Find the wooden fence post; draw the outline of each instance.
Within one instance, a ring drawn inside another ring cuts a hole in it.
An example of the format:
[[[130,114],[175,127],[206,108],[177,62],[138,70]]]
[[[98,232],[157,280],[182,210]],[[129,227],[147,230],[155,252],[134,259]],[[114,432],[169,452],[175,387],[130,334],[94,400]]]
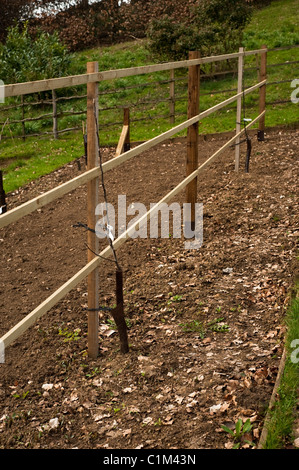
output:
[[[3,214],[7,212],[6,195],[3,186],[3,174],[1,169],[0,171],[0,214]]]
[[[189,119],[199,114],[199,102],[200,80],[200,65],[189,66],[188,79],[188,119]],[[188,176],[198,168],[198,142],[199,132],[198,134],[199,125],[197,121],[196,123],[188,127],[187,136],[187,149],[186,172],[186,176]],[[185,221],[186,225],[190,223],[191,230],[195,230],[195,204],[197,200],[197,176],[186,186],[186,201],[191,204],[191,221]],[[200,55],[198,51],[189,51],[189,60],[200,58]]]
[[[267,51],[261,53],[260,67],[259,74],[259,81],[264,81],[267,77]],[[261,87],[260,86],[259,97],[259,114],[261,114],[266,108],[266,84]],[[265,126],[265,114],[264,114],[259,121],[259,126],[257,135],[258,139],[258,141],[263,141],[265,140],[264,136]],[[262,45],[261,49],[267,49],[267,45]]]
[[[175,71],[176,70],[172,69],[170,71],[170,124],[174,124],[175,122]]]
[[[24,100],[24,95],[21,95],[22,112],[22,137],[24,142],[26,139],[26,134],[25,123],[24,121],[25,117]]]
[[[130,109],[128,108],[124,108],[124,120],[123,124],[124,126],[128,126],[128,128],[124,144],[124,152],[128,152],[126,151],[130,150]]]
[[[57,140],[58,138],[58,126],[57,109],[56,91],[52,89],[52,97],[53,115],[53,131],[54,139]]]
[[[241,93],[243,88],[243,76],[244,58],[243,53],[244,55],[244,48],[240,46],[239,51],[240,54],[238,60],[238,75],[237,94]],[[240,133],[241,127],[241,121],[242,99],[242,95],[237,100],[236,126],[236,134]],[[240,154],[240,138],[238,137],[235,143],[235,171],[239,172]]]
[[[87,279],[88,289],[88,356],[94,359],[98,356],[99,350],[99,340],[98,336],[99,320],[99,273],[97,268],[89,274]],[[97,137],[98,132],[96,118],[98,115],[98,83],[87,83],[87,171],[98,166],[99,166],[99,151]],[[95,213],[98,202],[99,182],[99,178],[95,178],[87,183],[87,226],[94,229],[97,221],[97,217]],[[93,252],[98,253],[99,240],[96,235],[90,231],[87,231],[87,242],[90,249],[88,252],[88,263],[96,256]],[[93,73],[98,72],[98,62],[87,62],[87,73]]]

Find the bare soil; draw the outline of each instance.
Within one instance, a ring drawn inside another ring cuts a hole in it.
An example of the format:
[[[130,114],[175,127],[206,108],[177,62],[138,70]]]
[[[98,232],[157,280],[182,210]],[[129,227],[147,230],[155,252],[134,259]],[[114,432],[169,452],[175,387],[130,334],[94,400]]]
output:
[[[233,447],[234,441],[221,425],[233,428],[239,418],[251,420],[252,428],[239,445],[252,448],[257,445],[282,354],[285,330],[284,319],[294,278],[298,275],[298,155],[298,133],[293,130],[268,130],[265,142],[258,142],[252,131],[252,152],[249,174],[244,171],[245,147],[241,145],[241,168],[238,174],[234,171],[234,148],[227,151],[198,178],[198,201],[204,204],[204,241],[199,250],[185,250],[184,239],[167,238],[128,240],[117,254],[124,273],[124,298],[130,347],[129,354],[120,354],[118,334],[108,312],[100,312],[100,356],[94,361],[87,356],[87,285],[83,282],[5,350],[5,363],[0,365],[0,448],[69,449],[221,449]],[[0,337],[4,334],[85,265],[87,260],[86,231],[72,226],[78,222],[86,223],[86,188],[82,187],[0,231],[1,261]],[[116,204],[118,193],[127,195],[127,204],[141,202],[147,205],[160,199],[184,178],[185,173],[186,141],[177,139],[163,144],[126,163],[105,175],[109,203]],[[85,170],[83,159],[79,170],[76,161],[8,195],[9,210]],[[100,305],[115,305],[114,263],[104,262],[100,270]],[[204,161],[228,139],[229,134],[200,138],[200,162]],[[102,149],[103,160],[112,159],[113,149]],[[183,192],[174,200],[183,204],[185,196]],[[101,247],[107,246],[107,240],[100,240]]]

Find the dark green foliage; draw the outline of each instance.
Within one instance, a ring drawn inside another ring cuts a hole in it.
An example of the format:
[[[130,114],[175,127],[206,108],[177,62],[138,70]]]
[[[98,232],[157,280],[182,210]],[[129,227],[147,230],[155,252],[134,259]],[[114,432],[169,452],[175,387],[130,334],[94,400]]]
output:
[[[251,18],[251,8],[245,0],[203,0],[195,6],[191,7],[188,21],[182,17],[181,21],[166,16],[152,21],[148,30],[148,37],[150,41],[150,50],[155,54],[165,59],[183,59],[187,57],[188,51],[193,50],[198,50],[204,55],[226,53],[234,51],[240,45],[244,28]]]
[[[0,44],[0,61],[1,79],[6,83],[12,83],[59,77],[67,74],[71,61],[71,57],[66,48],[60,41],[57,33],[49,34],[39,31],[34,40],[29,34],[26,22],[21,32],[17,26],[9,27],[7,38],[5,44]]]

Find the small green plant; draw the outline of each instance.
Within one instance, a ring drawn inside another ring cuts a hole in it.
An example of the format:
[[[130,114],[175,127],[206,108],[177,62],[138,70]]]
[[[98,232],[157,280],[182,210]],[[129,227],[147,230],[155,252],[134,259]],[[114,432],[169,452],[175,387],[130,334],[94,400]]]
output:
[[[64,342],[76,341],[80,339],[80,335],[79,334],[81,331],[82,330],[78,328],[73,331],[74,332],[70,331],[65,327],[64,329],[60,328],[58,329],[58,333],[59,335],[64,337]]]
[[[88,372],[84,375],[88,378],[92,378],[101,373],[102,371],[102,369],[97,367],[92,368],[89,372]]]
[[[249,418],[246,420],[244,424],[243,423],[242,419],[240,418],[235,425],[235,429],[233,430],[228,427],[224,425],[221,426],[223,430],[227,432],[232,436],[235,443],[234,447],[232,448],[236,449],[239,448],[242,440],[242,437],[246,434],[250,432],[253,426],[251,423]],[[255,445],[250,441],[244,439],[244,442],[251,445]]]
[[[111,328],[115,329],[117,328],[116,324],[113,320],[108,318],[106,321],[106,322]]]
[[[106,321],[107,324],[113,329],[117,329],[117,326],[114,320],[108,318]],[[128,329],[131,328],[132,324],[130,320],[131,319],[125,318],[126,325]]]
[[[196,320],[193,320],[193,321],[186,323],[184,323],[180,324],[180,325],[185,333],[192,332],[197,332],[202,339],[205,337],[206,331],[206,330],[203,323]]]
[[[182,295],[174,295],[172,298],[173,301],[176,302],[180,302],[182,299]]]
[[[20,395],[16,393],[12,396],[15,398],[20,398],[24,400],[28,396],[29,392],[29,390],[27,391],[22,393],[22,395]]]
[[[182,301],[183,296],[181,295],[175,294],[177,295],[172,295],[172,293],[169,293],[169,296],[170,298],[167,302],[168,305],[171,305],[173,303],[177,303]]]
[[[198,321],[199,320],[193,320],[190,322],[185,323],[181,323],[180,325],[185,333],[191,332],[195,332],[199,333],[200,338],[203,339],[207,333],[208,331],[217,332],[225,332],[229,331],[229,326],[225,323],[223,323],[223,318],[218,318],[206,323]]]
[[[208,323],[208,328],[210,331],[219,332],[226,332],[229,330],[229,326],[225,323],[223,323],[224,318],[218,318]]]
[[[112,412],[112,411],[116,414],[120,413],[121,411],[125,409],[125,404],[123,403],[121,403],[119,404],[113,408],[110,408],[110,412]]]

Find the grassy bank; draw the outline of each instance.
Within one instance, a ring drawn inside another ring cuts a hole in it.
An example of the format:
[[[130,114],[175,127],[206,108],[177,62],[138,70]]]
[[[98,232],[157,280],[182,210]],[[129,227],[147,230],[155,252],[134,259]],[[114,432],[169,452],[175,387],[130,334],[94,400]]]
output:
[[[100,128],[100,137],[101,145],[116,144],[120,136],[123,107],[130,107],[131,115],[131,141],[147,140],[171,128],[169,117],[169,101],[154,102],[169,99],[169,83],[163,83],[169,80],[169,72],[159,72],[154,74],[131,77],[103,82],[99,84]],[[82,131],[61,134],[57,142],[50,137],[28,137],[24,143],[18,136],[22,135],[22,124],[9,124],[10,121],[22,118],[22,109],[2,111],[0,105],[0,123],[9,119],[8,123],[0,129],[3,139],[0,143],[0,165],[4,170],[4,186],[7,193],[44,174],[49,173],[60,166],[81,156],[84,153]],[[247,49],[257,48],[264,44],[271,48],[299,44],[298,12],[299,0],[276,1],[265,9],[256,11],[250,24],[245,31],[243,46]],[[71,74],[85,73],[87,61],[98,61],[100,70],[123,68],[154,63],[154,58],[150,54],[146,46],[146,41],[136,41],[103,48],[96,48],[74,54]],[[293,90],[288,82],[267,86],[267,102],[272,103],[279,100],[288,100],[288,103],[267,106],[266,126],[284,125],[293,125],[298,122],[298,107],[289,100]],[[219,78],[201,80],[201,92],[200,107],[202,111],[222,101],[235,93],[237,82],[236,75],[226,75]],[[268,82],[288,80],[299,77],[294,75],[294,66],[288,62],[299,60],[299,48],[286,50],[268,52]],[[199,131],[203,134],[227,131],[235,129],[235,104],[216,113],[200,122]],[[187,107],[187,70],[176,71],[176,111],[175,125],[186,119]],[[41,121],[26,121],[26,133],[52,132],[52,120],[50,116]],[[86,99],[79,100],[59,101],[58,112],[80,112],[86,109]],[[83,115],[63,116],[59,118],[59,129],[74,127],[82,128],[82,123],[87,117]],[[246,118],[254,118],[258,113],[258,91],[246,98]],[[53,112],[51,106],[45,105],[38,107],[31,105],[26,108],[26,118]],[[257,70],[250,70],[245,73],[244,85],[247,87],[257,82]],[[72,90],[58,90],[59,98],[68,94],[86,94],[86,87],[78,87]],[[252,57],[247,57],[245,67],[255,67],[255,59]],[[202,75],[210,73],[211,68],[202,66]],[[25,97],[26,103],[38,100],[36,97]],[[5,106],[16,102],[20,98],[7,100]],[[280,67],[270,67],[276,63],[286,63]],[[5,138],[12,134],[16,137],[6,141]],[[43,99],[50,99],[51,95],[44,94]],[[234,90],[229,92],[219,92],[222,90]],[[236,67],[235,61],[231,66]]]
[[[268,449],[282,449],[292,444],[293,439],[294,423],[298,416],[296,410],[299,397],[298,393],[299,387],[299,353],[298,349],[299,343],[299,281],[295,287],[296,295],[293,299],[287,312],[286,319],[287,330],[286,347],[286,352],[287,356],[284,370],[280,386],[278,390],[278,398],[270,415],[270,420],[267,428],[268,432],[266,441],[263,448]]]

